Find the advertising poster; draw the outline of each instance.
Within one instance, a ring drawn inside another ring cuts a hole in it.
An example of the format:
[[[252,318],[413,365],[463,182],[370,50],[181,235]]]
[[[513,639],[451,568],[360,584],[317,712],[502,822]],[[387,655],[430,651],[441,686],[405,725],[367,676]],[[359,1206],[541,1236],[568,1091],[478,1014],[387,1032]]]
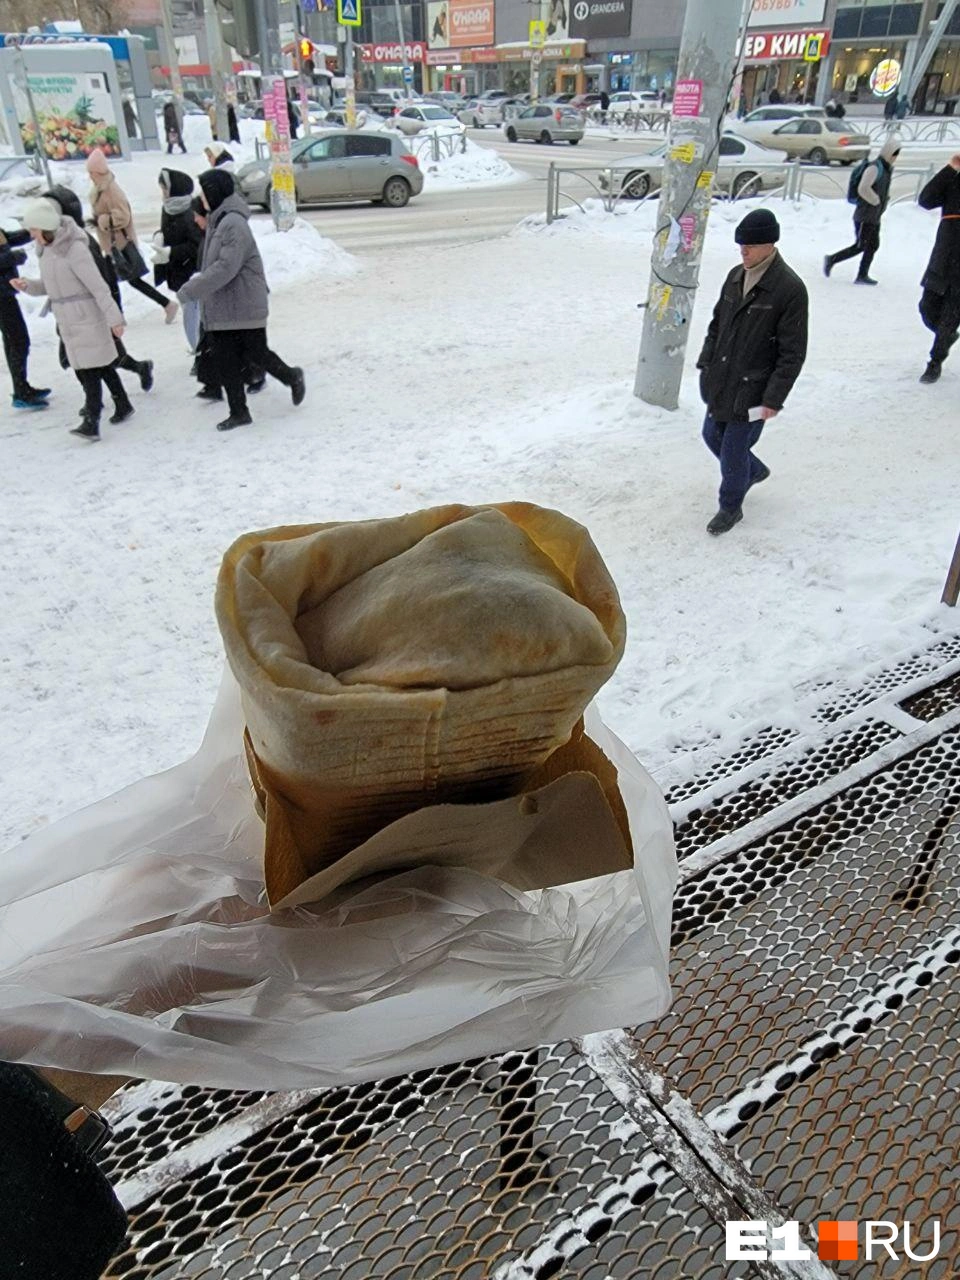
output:
[[[62,72],[50,74],[30,72],[27,77],[40,131],[39,146],[25,91],[14,82],[13,92],[24,150],[28,155],[40,150],[52,161],[84,161],[94,149],[99,148],[109,157],[121,155],[120,139],[112,99],[103,74]]]
[[[427,28],[429,48],[436,49],[481,47],[493,45],[495,36],[494,0],[430,0],[427,6]]]
[[[799,27],[805,24],[818,24],[823,22],[826,8],[826,0],[754,0],[748,24],[751,27]]]

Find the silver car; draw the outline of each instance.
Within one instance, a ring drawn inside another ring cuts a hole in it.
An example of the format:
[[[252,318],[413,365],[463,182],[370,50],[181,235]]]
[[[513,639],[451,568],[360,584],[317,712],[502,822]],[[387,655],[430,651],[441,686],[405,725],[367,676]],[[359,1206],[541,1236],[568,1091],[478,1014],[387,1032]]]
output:
[[[444,106],[432,103],[409,105],[400,110],[390,123],[392,127],[396,128],[406,136],[413,136],[431,128],[435,128],[461,134],[465,132],[465,126],[455,115]]]
[[[576,146],[582,139],[585,129],[583,116],[575,109],[562,104],[535,104],[523,110],[506,125],[505,134],[508,141],[531,140],[546,144],[561,140]]]
[[[325,132],[295,142],[292,148],[297,204],[369,200],[398,208],[405,206],[412,196],[419,195],[423,188],[423,177],[416,157],[409,153],[402,138],[384,131],[338,131]],[[260,205],[269,210],[271,186],[269,160],[258,160],[242,167],[236,174],[237,185],[249,203]]]
[[[769,149],[727,130],[721,137],[718,150],[716,188],[729,192],[734,198],[751,196],[784,185],[787,157],[784,152]],[[667,145],[662,145],[643,155],[617,158],[617,168],[623,170],[612,174],[613,192],[626,198],[641,199],[660,188],[667,156]],[[599,176],[600,185],[605,191],[609,189],[609,175],[602,171]]]

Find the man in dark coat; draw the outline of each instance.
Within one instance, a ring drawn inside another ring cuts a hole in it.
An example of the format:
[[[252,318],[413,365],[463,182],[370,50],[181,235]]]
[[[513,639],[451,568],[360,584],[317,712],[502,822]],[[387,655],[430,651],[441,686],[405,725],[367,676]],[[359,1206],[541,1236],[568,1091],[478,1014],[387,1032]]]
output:
[[[935,243],[922,284],[923,292],[920,304],[920,312],[924,323],[935,335],[928,365],[919,381],[929,384],[939,380],[943,364],[960,331],[960,152],[930,180],[919,196],[919,204],[927,210],[941,209],[941,218]]]
[[[805,285],[776,250],[781,230],[773,213],[765,208],[751,211],[738,226],[734,237],[741,250],[742,265],[731,270],[724,284],[696,367],[701,370],[700,391],[708,408],[702,433],[705,442],[721,463],[719,510],[706,528],[715,536],[731,530],[742,518],[742,504],[749,487],[768,478],[770,470],[751,452],[767,422],[779,413],[804,364],[807,349],[808,299]]]
[[[33,388],[28,381],[27,368],[30,345],[29,333],[21,311],[17,294],[9,282],[20,274],[19,268],[28,260],[22,247],[30,242],[30,231],[23,229],[18,231],[0,232],[0,326],[5,356],[13,386],[13,407],[27,409],[46,409],[50,389]]]
[[[167,154],[171,154],[175,145],[179,146],[182,153],[186,155],[186,148],[184,143],[180,116],[175,102],[171,100],[164,105],[163,112],[163,121],[167,144]]]
[[[235,106],[229,102],[227,108],[228,129],[229,141],[240,144],[241,140]]]
[[[601,122],[605,124],[607,120],[607,116],[610,105],[610,95],[605,89],[600,92],[599,104],[601,115]]]
[[[870,276],[869,271],[880,245],[880,224],[889,202],[893,167],[900,153],[901,143],[897,135],[891,134],[884,143],[876,160],[866,165],[860,178],[853,217],[855,233],[854,245],[824,258],[824,274],[829,278],[834,265],[854,257],[862,256],[855,283],[875,286],[877,281]]]

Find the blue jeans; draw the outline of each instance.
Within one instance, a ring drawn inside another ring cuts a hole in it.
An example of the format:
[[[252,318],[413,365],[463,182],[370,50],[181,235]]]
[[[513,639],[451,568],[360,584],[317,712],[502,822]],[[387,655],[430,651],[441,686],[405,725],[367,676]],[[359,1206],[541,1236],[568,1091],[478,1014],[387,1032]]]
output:
[[[766,472],[766,468],[751,451],[761,436],[764,422],[718,423],[707,412],[702,431],[703,438],[710,451],[720,460],[721,482],[719,493],[719,507],[730,512],[739,509],[751,484]]]
[[[195,352],[199,341],[201,324],[201,312],[200,303],[195,300],[188,300],[181,303],[181,311],[183,327],[191,352]]]

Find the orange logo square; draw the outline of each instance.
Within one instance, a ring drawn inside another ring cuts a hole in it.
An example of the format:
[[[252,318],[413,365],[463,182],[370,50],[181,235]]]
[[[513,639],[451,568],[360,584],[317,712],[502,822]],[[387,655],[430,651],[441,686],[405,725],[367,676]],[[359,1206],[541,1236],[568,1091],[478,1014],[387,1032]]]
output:
[[[818,1224],[818,1256],[822,1261],[858,1260],[858,1223],[854,1221],[822,1221]]]

